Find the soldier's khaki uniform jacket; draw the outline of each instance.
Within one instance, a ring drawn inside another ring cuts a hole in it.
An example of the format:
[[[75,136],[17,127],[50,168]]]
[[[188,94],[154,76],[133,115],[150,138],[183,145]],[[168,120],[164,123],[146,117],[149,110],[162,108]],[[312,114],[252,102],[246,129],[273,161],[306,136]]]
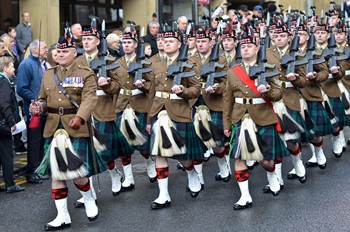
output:
[[[184,91],[176,96],[183,99],[174,99],[157,97],[155,96],[156,92],[163,92],[164,97],[169,94],[174,94],[171,90],[173,78],[167,78],[167,63],[166,59],[163,59],[158,62],[152,64],[152,81],[150,91],[149,93],[150,109],[148,116],[148,125],[151,121],[151,118],[158,114],[164,106],[168,114],[171,119],[177,122],[192,122],[192,115],[191,113],[192,109],[189,102],[190,99],[194,99],[199,97],[200,93],[200,83],[198,78],[194,77],[182,78],[181,83],[184,87]],[[193,70],[195,71],[196,76],[199,76],[199,67],[190,59],[186,62],[189,64],[195,64],[191,70],[184,70],[187,72]],[[173,63],[174,64],[178,63],[176,59]]]
[[[338,64],[344,72],[342,73],[344,74],[341,80],[344,86],[349,90],[350,88],[350,60],[340,60],[342,61],[338,61]],[[349,49],[350,47],[348,44],[346,44],[343,49]]]
[[[159,53],[156,54],[150,58],[151,63],[155,63],[162,60],[162,59]]]
[[[121,113],[129,103],[133,109],[137,112],[142,113],[148,113],[148,97],[147,95],[149,91],[151,80],[151,73],[146,73],[141,77],[147,82],[144,82],[144,87],[139,89],[144,93],[133,95],[131,93],[132,90],[137,90],[138,88],[134,85],[134,75],[128,74],[128,67],[126,61],[125,56],[124,56],[117,60],[117,63],[121,66],[117,69],[110,71],[111,76],[116,76],[120,82],[121,86],[121,92],[119,93],[116,105],[116,113]],[[137,58],[136,56],[134,63]]]
[[[95,107],[92,114],[98,120],[102,122],[105,122],[114,121],[116,117],[115,110],[115,104],[113,104],[113,95],[119,92],[120,85],[119,81],[115,75],[109,75],[111,79],[108,85],[100,87],[97,83],[98,81],[98,77],[94,72],[94,79],[96,83],[97,87],[97,90],[101,90],[106,94],[97,96],[98,98],[98,102]],[[79,65],[89,67],[89,66],[84,55],[77,57],[75,61]],[[98,57],[95,57],[94,60],[98,60]]]
[[[96,89],[97,89],[96,83],[94,79],[94,74],[88,67],[79,65],[73,62],[72,66],[70,66],[65,77],[83,77],[83,86],[68,87],[64,87],[67,92],[80,106],[78,111],[75,115],[73,114],[62,115],[49,113],[47,116],[43,137],[47,138],[51,137],[56,131],[60,121],[61,121],[64,128],[72,137],[89,137],[87,122],[91,114],[97,103]],[[56,109],[62,107],[66,109],[71,108],[75,108],[69,100],[63,94],[59,89],[54,79],[54,72],[56,69],[58,78],[62,83],[63,76],[62,71],[62,67],[56,66],[46,71],[43,76],[40,94],[38,100],[46,103],[44,110],[48,107]],[[68,126],[70,120],[76,116],[81,118],[85,121],[79,130],[74,130]]]
[[[342,66],[337,76],[331,74],[328,67],[328,63],[326,63],[328,72],[327,77],[327,79],[323,82],[321,83],[321,87],[327,96],[334,98],[341,97],[341,93],[337,83],[340,81],[343,75]]]
[[[307,79],[305,87],[301,89],[302,96],[303,96],[305,100],[312,101],[324,101],[321,90],[321,86],[320,83],[326,81],[328,78],[328,67],[326,62],[316,65],[313,66],[314,70],[317,74],[315,78],[313,79]],[[301,53],[305,53],[307,52],[306,47],[305,48],[300,50]],[[318,59],[322,57],[314,56],[314,59]]]
[[[280,82],[282,91],[282,95],[283,103],[289,108],[296,111],[300,111],[300,103],[299,98],[300,94],[297,88],[304,88],[306,85],[306,75],[304,66],[296,66],[295,71],[299,76],[293,81],[289,81],[286,76],[286,69],[281,67],[280,59],[281,59],[280,55],[276,47],[267,49],[267,55],[268,63],[276,65],[275,67],[281,74],[277,76]],[[288,49],[285,55],[289,55],[289,49]],[[287,86],[291,83],[294,87]]]
[[[205,103],[210,110],[215,111],[222,112],[223,110],[223,94],[226,88],[227,76],[220,78],[215,78],[214,80],[214,84],[218,84],[217,85],[215,92],[211,94],[210,93],[206,93],[205,89],[205,85],[207,80],[205,77],[200,77],[201,87],[201,93],[205,102]],[[222,68],[216,68],[215,71],[218,72],[225,71],[228,69],[228,65],[225,57],[223,53],[219,58],[218,63],[224,65],[224,67]],[[210,63],[210,55],[209,55],[206,60],[203,64],[209,65]],[[199,59],[200,64],[201,64],[200,57]]]
[[[261,96],[259,96],[252,90],[248,86],[243,83],[236,73],[231,69],[229,69],[228,72],[226,89],[224,95],[224,106],[223,110],[224,128],[226,130],[230,130],[232,124],[238,123],[247,112],[252,119],[257,125],[264,126],[271,125],[277,123],[277,118],[273,109],[267,104],[258,104],[254,105],[250,104],[243,104],[235,103],[235,98],[242,98],[246,99],[261,98]],[[282,91],[279,85],[277,78],[275,77],[269,79],[268,84],[270,85],[270,89],[263,97],[268,100],[272,102],[278,101],[282,99]],[[243,64],[240,64],[241,68],[244,70]],[[255,81],[257,84],[257,79]]]

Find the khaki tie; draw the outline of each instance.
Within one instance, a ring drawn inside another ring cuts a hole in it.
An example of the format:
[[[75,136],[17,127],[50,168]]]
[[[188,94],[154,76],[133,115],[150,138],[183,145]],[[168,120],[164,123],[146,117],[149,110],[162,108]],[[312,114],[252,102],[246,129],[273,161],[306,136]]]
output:
[[[64,77],[66,77],[68,69],[67,71],[67,68],[64,68],[62,71],[63,78]]]
[[[167,61],[167,66],[169,67],[172,63],[172,59],[170,58],[168,58]]]
[[[127,61],[126,59],[126,63],[129,68],[130,61],[129,58]]]
[[[232,60],[232,58],[230,54],[229,56],[228,54],[227,59],[228,64],[230,64]]]
[[[92,57],[90,56],[88,56],[87,61],[88,65],[90,66],[92,59]]]
[[[202,64],[204,64],[206,60],[206,59],[203,55],[201,59]]]
[[[249,71],[250,65],[245,65],[245,69],[247,74],[249,75]]]

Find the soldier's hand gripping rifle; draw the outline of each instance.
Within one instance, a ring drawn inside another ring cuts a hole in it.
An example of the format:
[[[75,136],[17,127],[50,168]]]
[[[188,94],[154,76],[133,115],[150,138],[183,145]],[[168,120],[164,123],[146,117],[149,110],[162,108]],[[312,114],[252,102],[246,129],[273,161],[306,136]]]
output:
[[[299,47],[299,36],[298,34],[299,32],[300,18],[298,18],[297,21],[295,33],[290,47],[290,51],[289,55],[283,55],[281,58],[281,66],[288,69],[286,71],[286,75],[287,75],[291,73],[295,73],[295,67],[298,66],[303,65],[308,63],[308,59],[296,60],[297,55],[298,56],[306,57],[305,56],[305,54],[302,54],[298,53]]]
[[[329,29],[330,37],[328,43],[328,48],[324,50],[323,50],[322,54],[328,62],[329,64],[329,69],[331,69],[333,67],[337,67],[337,61],[344,60],[348,59],[350,57],[346,55],[343,55],[337,56],[336,53],[343,53],[344,51],[336,48],[336,43],[334,34],[333,29],[332,21],[330,18],[330,25]]]
[[[320,56],[323,54],[320,52],[316,52],[315,49],[315,45],[314,26],[314,16],[312,16],[311,21],[309,36],[307,47],[306,57],[305,57],[308,62],[306,66],[306,73],[314,73],[314,65],[316,65],[325,62],[325,60],[323,57],[318,59],[314,59],[314,57],[315,55]],[[313,9],[314,9],[314,7],[310,8]]]
[[[275,68],[276,65],[267,63],[266,50],[265,42],[263,33],[263,29],[264,28],[260,27],[260,45],[258,55],[258,66],[251,66],[249,69],[249,76],[258,78],[258,86],[262,85],[267,86],[267,80],[271,78],[276,76],[280,74],[280,72],[276,70],[274,70],[270,72],[266,72],[266,68],[270,68],[271,69]]]
[[[107,60],[109,60],[107,57],[108,53],[106,37],[105,28],[105,20],[103,20],[101,25],[100,42],[100,47],[98,55],[99,60],[92,60],[91,63],[91,69],[95,71],[98,71],[98,77],[103,77],[107,78],[107,71],[119,68],[119,64],[116,63],[108,65],[106,64]],[[89,16],[92,20],[91,24],[91,28],[94,30],[96,29],[97,31],[97,20],[98,18],[94,16]]]
[[[208,66],[208,64],[204,64],[202,65],[201,74],[202,77],[206,78],[206,84],[205,88],[211,87],[214,86],[214,79],[217,78],[221,78],[227,76],[227,72],[226,71],[216,72],[216,68],[223,68],[225,64],[220,64],[218,63],[219,57],[219,45],[218,38],[220,34],[221,25],[219,24],[217,30],[215,41],[215,45],[213,47],[211,51],[210,58],[210,62]]]
[[[144,73],[148,73],[152,71],[152,67],[144,67],[144,65],[151,65],[151,61],[146,61],[145,49],[144,40],[144,28],[142,28],[141,31],[140,38],[140,42],[138,50],[136,62],[130,63],[129,66],[128,73],[132,75],[134,75],[134,83],[136,83],[136,81],[142,81],[142,77]],[[130,30],[132,31],[136,31],[134,27],[136,23],[129,21],[128,20],[128,24],[130,24]]]
[[[176,64],[173,64],[169,65],[168,69],[167,76],[173,78],[172,86],[181,84],[181,79],[195,76],[195,72],[193,71],[188,72],[184,72],[184,69],[187,68],[191,69],[193,68],[193,64],[187,64],[188,56],[188,46],[187,42],[190,31],[192,27],[190,23],[187,27],[186,33],[184,38],[183,41]]]

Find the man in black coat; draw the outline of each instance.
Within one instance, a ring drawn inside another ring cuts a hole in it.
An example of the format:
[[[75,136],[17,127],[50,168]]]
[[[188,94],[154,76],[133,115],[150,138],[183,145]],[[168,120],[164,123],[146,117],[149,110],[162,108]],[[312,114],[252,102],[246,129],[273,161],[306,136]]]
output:
[[[12,140],[12,136],[11,132],[16,129],[16,124],[20,119],[16,117],[18,109],[17,100],[15,94],[15,89],[13,84],[10,79],[14,74],[15,68],[12,59],[9,57],[0,57],[0,148],[0,162],[2,165],[3,173],[5,184],[5,188],[1,189],[9,193],[22,191],[26,188],[18,186],[14,183],[13,174],[13,159]]]
[[[149,32],[148,33],[145,37],[144,40],[145,43],[149,43],[151,46],[152,51],[151,56],[152,56],[158,53],[157,42],[157,41],[156,37],[159,30],[159,23],[156,21],[151,21],[148,25]]]

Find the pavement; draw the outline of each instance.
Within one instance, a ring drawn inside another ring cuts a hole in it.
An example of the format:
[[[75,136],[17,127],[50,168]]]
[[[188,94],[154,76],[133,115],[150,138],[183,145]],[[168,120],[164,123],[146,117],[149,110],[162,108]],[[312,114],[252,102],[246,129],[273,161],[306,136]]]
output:
[[[26,179],[24,174],[25,174],[26,169],[27,165],[27,153],[25,152],[18,154],[17,155],[14,151],[13,159],[14,157],[14,173],[15,183],[20,185],[21,184],[27,183]],[[5,184],[2,178],[3,178],[2,170],[0,170],[0,187],[4,186]]]
[[[249,186],[251,195],[253,199],[253,207],[245,210],[233,211],[233,205],[240,198],[240,192],[234,177],[227,183],[215,181],[215,174],[219,171],[215,156],[205,163],[203,168],[205,183],[205,188],[197,198],[191,198],[189,193],[185,189],[187,185],[187,177],[186,172],[176,169],[177,160],[169,160],[169,191],[172,202],[171,207],[161,210],[150,210],[151,202],[158,197],[158,188],[157,183],[150,183],[147,177],[145,159],[136,153],[132,158],[132,164],[135,181],[135,190],[128,192],[124,192],[117,196],[112,196],[110,179],[108,171],[99,175],[100,191],[98,191],[96,177],[92,178],[97,192],[97,202],[99,209],[99,218],[94,222],[89,222],[83,209],[74,208],[74,202],[81,197],[71,181],[68,181],[69,192],[68,197],[68,207],[72,222],[71,227],[64,231],[71,232],[79,231],[90,232],[102,231],[161,232],[204,232],[230,231],[303,232],[317,232],[350,231],[350,180],[349,176],[350,158],[350,145],[340,159],[333,157],[329,135],[325,140],[324,150],[327,157],[327,168],[323,170],[317,167],[307,168],[308,181],[303,185],[297,180],[287,180],[286,175],[293,168],[289,157],[284,159],[282,166],[285,188],[276,198],[270,194],[263,194],[262,189],[267,184],[266,171],[259,165],[250,172]],[[56,217],[56,209],[51,196],[51,183],[49,179],[40,184],[22,184],[27,188],[24,192],[9,194],[0,192],[0,231],[11,231],[20,232],[43,231],[45,224]],[[310,157],[310,150],[304,146],[303,155],[304,164]],[[16,166],[25,165],[21,156],[15,156]],[[117,160],[117,167],[121,170],[120,162]],[[346,133],[347,139],[350,133]]]

